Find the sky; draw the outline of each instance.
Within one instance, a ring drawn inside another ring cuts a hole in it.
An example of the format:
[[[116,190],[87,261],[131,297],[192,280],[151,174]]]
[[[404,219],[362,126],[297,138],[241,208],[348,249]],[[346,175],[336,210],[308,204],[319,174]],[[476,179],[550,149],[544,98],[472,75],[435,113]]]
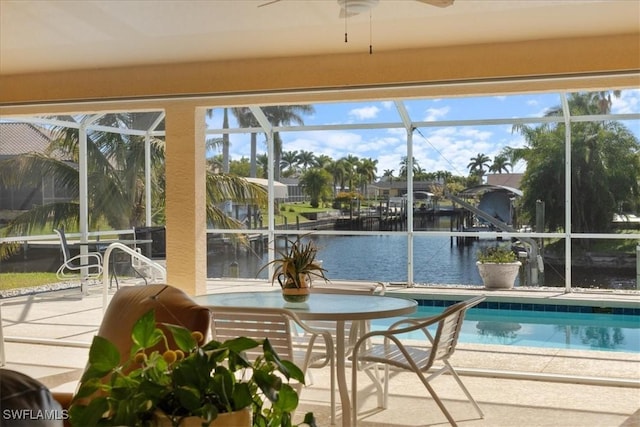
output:
[[[467,176],[469,171],[467,167],[471,159],[481,153],[493,158],[506,146],[519,147],[524,145],[524,140],[520,134],[512,132],[512,124],[488,125],[474,124],[469,126],[430,126],[418,127],[413,133],[413,156],[420,167],[427,172],[446,170],[455,175]],[[407,155],[406,141],[407,134],[404,128],[363,129],[281,132],[283,151],[310,151],[317,155],[326,154],[335,160],[351,155],[361,158],[377,159],[377,177],[382,176],[385,170],[393,170],[394,176],[398,176],[401,159]],[[507,96],[476,97],[418,100],[405,100],[404,104],[412,121],[437,122],[441,121],[528,118],[542,117],[549,108],[561,106],[560,94],[554,93]],[[303,116],[305,125],[392,123],[400,124],[401,120],[394,103],[390,101],[372,101],[368,102],[314,104],[315,113]],[[612,98],[612,114],[640,114],[640,89],[622,91],[621,98]],[[231,134],[230,159],[249,158],[250,135],[246,134]],[[222,110],[217,108],[208,124],[210,129],[221,128]],[[640,139],[640,119],[622,122]],[[258,139],[258,153],[266,153],[267,149],[264,134],[259,134]],[[515,164],[512,172],[524,172],[526,164]],[[230,127],[238,127],[230,114]],[[221,150],[217,150],[210,154],[219,154]]]

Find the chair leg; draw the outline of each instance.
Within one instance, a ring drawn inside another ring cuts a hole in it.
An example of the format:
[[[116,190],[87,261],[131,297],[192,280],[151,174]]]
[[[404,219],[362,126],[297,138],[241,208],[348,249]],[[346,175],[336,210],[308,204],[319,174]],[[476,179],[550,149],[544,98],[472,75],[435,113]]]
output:
[[[390,374],[390,366],[385,364],[384,371],[384,383],[383,400],[382,407],[385,409],[389,408],[388,407],[389,386]]]
[[[454,419],[435,392],[435,391],[425,379],[421,377],[425,386],[438,406],[441,410],[449,422],[453,427],[457,427],[457,424]]]
[[[357,383],[358,363],[354,357],[352,365],[352,385],[351,408],[351,414],[344,414],[343,412],[343,417],[347,416],[351,416],[351,423],[353,427],[357,427],[358,402],[358,398],[357,394],[358,388]]]
[[[371,380],[376,389],[377,399],[379,408],[387,409],[388,378],[388,367],[386,364],[383,368],[385,372],[383,381],[380,378],[380,369],[377,363],[372,365],[363,367],[362,369],[367,375]],[[373,373],[371,372],[373,369]]]
[[[336,385],[335,385],[337,373],[336,372],[336,368],[335,359],[334,355],[331,355],[330,362],[330,390],[331,388],[330,397],[330,403],[331,411],[330,415],[331,421],[331,425],[336,425],[336,397],[335,399],[336,391]],[[347,413],[346,416],[350,416]]]
[[[484,414],[483,412],[464,384],[461,379],[457,373],[449,363],[448,361],[444,361],[450,372],[460,387],[474,407],[476,411],[477,411],[481,418],[484,418]]]

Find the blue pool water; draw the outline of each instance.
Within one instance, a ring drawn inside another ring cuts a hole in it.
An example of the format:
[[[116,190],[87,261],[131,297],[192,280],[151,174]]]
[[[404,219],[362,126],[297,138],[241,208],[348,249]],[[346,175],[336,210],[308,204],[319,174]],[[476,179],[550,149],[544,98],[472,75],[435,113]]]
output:
[[[592,350],[640,353],[640,316],[598,313],[550,312],[473,308],[468,311],[461,332],[460,343],[522,346],[581,350]],[[420,306],[413,317],[426,317],[441,313],[444,308]],[[386,329],[395,319],[381,319],[372,322],[372,330]],[[420,334],[416,334],[405,338],[412,339],[421,339]]]

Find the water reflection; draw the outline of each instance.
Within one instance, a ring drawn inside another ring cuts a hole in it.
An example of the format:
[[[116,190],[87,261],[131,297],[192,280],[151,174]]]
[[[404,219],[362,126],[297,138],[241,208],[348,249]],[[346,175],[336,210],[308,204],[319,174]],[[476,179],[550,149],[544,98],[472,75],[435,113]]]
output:
[[[514,343],[518,337],[518,332],[522,326],[518,323],[512,322],[490,321],[480,321],[476,324],[477,334],[488,342],[486,343],[510,344]]]
[[[621,328],[615,327],[585,326],[579,326],[576,325],[567,327],[571,336],[576,337],[584,345],[588,346],[593,349],[608,349],[613,350],[625,344],[625,337]]]

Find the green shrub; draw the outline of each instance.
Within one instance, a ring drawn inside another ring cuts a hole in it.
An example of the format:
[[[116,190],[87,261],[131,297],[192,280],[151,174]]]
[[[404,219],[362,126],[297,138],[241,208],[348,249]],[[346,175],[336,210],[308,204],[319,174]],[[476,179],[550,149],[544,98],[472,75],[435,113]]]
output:
[[[509,248],[504,246],[494,246],[490,247],[487,247],[477,253],[477,258],[479,262],[484,263],[508,263],[517,261],[517,257],[515,253]]]

